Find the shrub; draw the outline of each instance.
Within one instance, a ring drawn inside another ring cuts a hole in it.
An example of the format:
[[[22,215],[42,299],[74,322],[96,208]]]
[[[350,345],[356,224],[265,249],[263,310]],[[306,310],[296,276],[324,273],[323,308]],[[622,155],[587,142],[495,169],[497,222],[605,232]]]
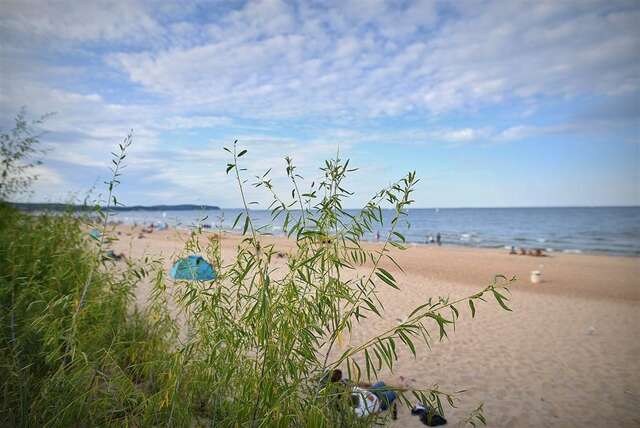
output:
[[[43,122],[49,115],[42,116],[39,120],[28,121],[26,117],[26,109],[22,108],[15,117],[15,126],[9,131],[0,133],[0,201],[5,200],[14,195],[27,192],[30,186],[37,176],[31,173],[36,165],[40,165],[42,161],[32,159],[36,156],[45,153],[39,147],[41,135],[35,128]]]
[[[344,186],[344,178],[354,170],[339,158],[327,161],[322,168],[324,179],[301,192],[301,177],[290,159],[286,159],[286,173],[290,182],[292,200],[286,201],[275,192],[268,171],[253,184],[272,194],[272,218],[282,217],[286,235],[296,243],[283,268],[274,268],[275,247],[262,239],[267,229],[253,225],[239,161],[248,151],[234,148],[226,149],[233,157],[226,170],[236,178],[245,209],[234,221],[243,226],[243,238],[232,261],[224,266],[217,234],[204,241],[201,228],[194,230],[184,249],[184,254],[201,253],[220,270],[215,281],[169,281],[165,276],[162,260],[129,261],[122,269],[102,260],[103,247],[112,240],[108,232],[109,204],[118,202],[112,195],[130,137],[115,157],[106,208],[98,210],[102,233],[97,243],[86,238],[84,222],[72,215],[30,217],[3,206],[0,225],[0,302],[3,308],[1,345],[2,421],[6,425],[67,425],[274,426],[368,426],[387,417],[356,418],[343,394],[323,380],[331,370],[341,367],[354,382],[374,380],[383,370],[393,370],[401,346],[415,353],[446,336],[448,328],[454,325],[463,304],[475,315],[476,303],[489,294],[506,310],[504,290],[510,283],[502,276],[473,296],[453,301],[434,297],[423,302],[400,323],[353,346],[341,348],[339,341],[367,317],[384,317],[384,310],[378,298],[379,287],[399,288],[396,280],[382,262],[397,264],[390,254],[390,247],[404,249],[404,238],[396,228],[404,220],[417,179],[414,172],[376,194],[356,216],[342,208],[351,194]],[[407,405],[414,398],[442,411],[443,398],[452,405],[455,395],[432,388],[397,391]],[[394,213],[386,240],[376,248],[360,245],[364,235],[383,224],[382,204],[392,205]],[[151,298],[140,311],[133,305],[133,291],[141,281],[151,287]],[[469,416],[471,422],[484,420],[480,411]]]
[[[275,192],[268,172],[256,179],[254,185],[271,193],[273,201],[270,207],[273,218],[283,217],[284,234],[295,241],[295,250],[288,256],[285,269],[276,269],[273,262],[277,252],[273,245],[264,243],[262,237],[271,227],[256,227],[251,220],[250,202],[245,199],[243,171],[238,162],[248,151],[238,150],[235,144],[227,150],[233,157],[226,172],[235,176],[245,211],[235,219],[234,226],[241,223],[244,236],[234,259],[213,282],[179,282],[176,288],[176,299],[185,316],[187,339],[179,343],[172,375],[175,391],[169,398],[172,414],[182,425],[191,421],[189,410],[199,404],[204,418],[225,426],[236,424],[256,426],[305,426],[368,425],[376,421],[376,415],[364,421],[356,419],[347,402],[339,401],[336,409],[335,388],[323,388],[322,378],[332,369],[341,367],[354,382],[374,380],[382,369],[392,370],[401,346],[416,354],[418,343],[429,346],[432,341],[443,339],[458,317],[460,304],[465,304],[474,315],[477,303],[489,292],[505,310],[507,299],[501,290],[508,285],[506,278],[499,278],[475,295],[454,301],[444,298],[429,299],[410,313],[405,321],[375,335],[359,345],[335,352],[336,343],[365,317],[384,317],[384,311],[377,295],[379,286],[398,288],[395,277],[381,266],[384,259],[398,265],[389,253],[390,247],[404,249],[404,238],[396,228],[405,217],[417,179],[414,172],[375,195],[356,216],[343,209],[344,202],[352,195],[343,185],[346,175],[354,170],[338,158],[327,161],[322,169],[325,178],[302,193],[299,186],[301,178],[291,160],[287,159],[286,172],[291,184],[292,201],[286,202]],[[415,398],[442,411],[442,397],[452,404],[455,395],[428,388],[398,391],[405,403]],[[395,213],[390,223],[390,230],[381,247],[371,249],[360,244],[363,237],[384,222],[382,203],[392,205]],[[216,266],[222,266],[218,244],[214,239],[208,249],[199,247],[198,233],[194,232],[186,252],[205,251]],[[472,415],[478,422],[483,420],[482,413]]]

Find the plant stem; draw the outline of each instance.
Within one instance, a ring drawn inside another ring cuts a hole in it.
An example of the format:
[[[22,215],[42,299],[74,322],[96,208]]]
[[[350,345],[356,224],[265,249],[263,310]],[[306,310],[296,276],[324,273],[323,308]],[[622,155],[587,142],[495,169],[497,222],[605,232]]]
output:
[[[106,209],[103,219],[98,247],[95,258],[92,264],[82,290],[80,298],[73,315],[70,336],[70,340],[74,340],[77,327],[77,318],[83,306],[95,271],[101,259],[110,212],[111,205],[113,198],[113,190],[118,182],[117,178],[121,169],[123,161],[126,155],[126,149],[131,145],[132,139],[132,131],[130,131],[120,146],[120,154],[115,156],[111,179],[108,183],[108,193]],[[66,353],[69,353],[69,341],[66,346]],[[71,356],[73,359],[73,352]]]

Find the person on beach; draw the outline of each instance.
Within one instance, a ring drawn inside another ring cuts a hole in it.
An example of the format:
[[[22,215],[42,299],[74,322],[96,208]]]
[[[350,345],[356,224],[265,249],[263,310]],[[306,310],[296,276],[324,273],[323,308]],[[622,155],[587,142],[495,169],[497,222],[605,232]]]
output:
[[[358,417],[365,417],[389,410],[391,410],[393,420],[397,419],[397,405],[395,402],[398,396],[396,392],[382,381],[379,381],[373,384],[361,383],[357,384],[342,378],[342,371],[338,369],[334,369],[328,376],[330,383],[339,385],[343,387],[345,391],[350,393],[350,400],[351,406]]]
[[[436,238],[436,242],[438,246],[441,246],[441,234],[439,233],[437,233]]]
[[[363,417],[391,409],[393,419],[397,419],[397,407],[395,401],[397,398],[397,393],[391,389],[382,381],[379,381],[366,388],[359,386],[354,386],[352,390],[351,397],[352,405],[357,416]]]

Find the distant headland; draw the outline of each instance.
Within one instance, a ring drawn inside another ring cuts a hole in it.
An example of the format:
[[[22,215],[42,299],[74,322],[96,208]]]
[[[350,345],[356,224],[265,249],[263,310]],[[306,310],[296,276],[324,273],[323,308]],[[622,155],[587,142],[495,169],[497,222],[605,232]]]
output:
[[[178,205],[157,205],[143,206],[139,205],[110,207],[110,210],[123,212],[128,211],[174,211],[207,210],[219,210],[219,206],[188,204],[180,204]],[[13,206],[22,211],[65,211],[69,210],[74,211],[89,211],[94,209],[96,205],[84,205],[55,203],[12,203]]]

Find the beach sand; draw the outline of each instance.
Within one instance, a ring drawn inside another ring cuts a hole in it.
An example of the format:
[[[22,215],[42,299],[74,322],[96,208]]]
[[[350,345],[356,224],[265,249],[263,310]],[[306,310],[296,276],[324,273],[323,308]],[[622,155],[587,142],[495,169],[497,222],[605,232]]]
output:
[[[408,350],[403,350],[393,373],[383,373],[380,378],[389,384],[428,387],[436,384],[446,391],[467,390],[454,410],[444,404],[449,426],[455,426],[482,402],[489,427],[576,427],[581,426],[640,427],[640,258],[589,255],[553,254],[548,257],[509,255],[508,251],[453,247],[411,246],[405,251],[393,251],[405,273],[392,266],[385,266],[398,280],[401,291],[382,286],[380,295],[385,307],[385,317],[357,326],[350,340],[356,344],[396,323],[430,296],[461,297],[475,293],[491,282],[495,274],[516,275],[519,281],[512,287],[511,312],[502,311],[494,301],[479,305],[475,320],[464,310],[455,331],[443,342],[419,351],[415,360]],[[113,248],[135,258],[147,254],[165,257],[167,269],[186,239],[187,232],[167,230],[144,235],[144,239],[138,239],[139,229],[133,231],[127,226],[120,226],[120,240]],[[239,236],[224,234],[222,241],[222,257],[227,261],[233,258],[239,241]],[[414,427],[425,426],[403,406],[394,427]],[[264,238],[285,253],[292,250],[293,243],[283,238]],[[543,283],[532,284],[529,279],[531,270],[541,270]],[[137,297],[140,304],[144,304],[148,291],[141,287]],[[276,259],[275,263],[283,265],[285,259]]]

